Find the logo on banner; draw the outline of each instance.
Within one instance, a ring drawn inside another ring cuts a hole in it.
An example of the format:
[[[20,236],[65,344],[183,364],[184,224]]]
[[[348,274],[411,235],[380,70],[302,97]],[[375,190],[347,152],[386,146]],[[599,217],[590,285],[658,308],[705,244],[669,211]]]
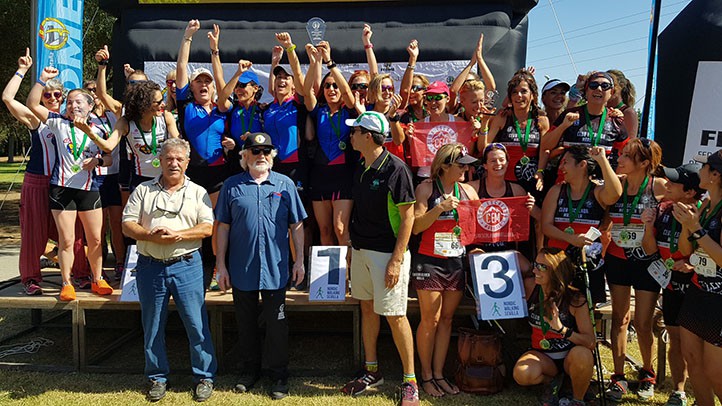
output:
[[[477,211],[477,221],[480,226],[487,231],[494,232],[501,230],[508,224],[510,216],[510,211],[508,206],[503,201],[497,200],[485,200],[479,207]]]
[[[40,26],[38,34],[42,41],[45,48],[52,50],[58,50],[64,47],[68,41],[70,36],[70,32],[61,21],[55,18],[48,17],[43,20]]]
[[[457,137],[457,133],[450,126],[444,125],[439,125],[429,130],[427,137],[427,147],[430,153],[435,154],[441,146],[451,143],[456,142]]]

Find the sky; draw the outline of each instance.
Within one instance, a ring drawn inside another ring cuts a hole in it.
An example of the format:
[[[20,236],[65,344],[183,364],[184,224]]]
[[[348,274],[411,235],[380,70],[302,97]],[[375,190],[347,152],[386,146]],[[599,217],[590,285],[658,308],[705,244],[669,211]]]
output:
[[[537,79],[541,85],[546,81],[544,77],[557,78],[572,84],[576,81],[577,73],[585,73],[591,70],[619,69],[631,80],[637,91],[636,108],[642,109],[646,82],[650,19],[652,0],[604,0],[600,2],[589,0],[539,0],[538,5],[528,13],[529,23],[527,50],[527,66],[535,66]],[[660,34],[682,9],[689,4],[691,0],[662,0],[659,31]],[[560,26],[569,49],[568,53],[560,31]],[[571,60],[576,64],[576,73],[572,64]],[[558,26],[554,11],[559,22]]]

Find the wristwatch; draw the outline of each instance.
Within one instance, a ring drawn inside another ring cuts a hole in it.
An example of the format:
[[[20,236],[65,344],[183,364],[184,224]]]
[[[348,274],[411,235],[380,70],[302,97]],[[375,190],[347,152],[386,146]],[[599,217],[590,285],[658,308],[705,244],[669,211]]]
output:
[[[688,238],[688,241],[691,242],[698,240],[707,235],[707,231],[704,229],[699,229],[698,231],[692,232]]]

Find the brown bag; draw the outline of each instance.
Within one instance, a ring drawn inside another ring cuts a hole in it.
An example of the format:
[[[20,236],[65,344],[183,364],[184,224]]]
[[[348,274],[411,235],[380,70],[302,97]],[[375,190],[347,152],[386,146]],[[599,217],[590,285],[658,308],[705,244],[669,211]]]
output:
[[[460,389],[465,392],[483,395],[498,393],[503,388],[504,376],[502,366],[501,339],[497,333],[492,331],[481,331],[465,328],[459,328],[458,345],[458,365],[456,375],[456,382]]]

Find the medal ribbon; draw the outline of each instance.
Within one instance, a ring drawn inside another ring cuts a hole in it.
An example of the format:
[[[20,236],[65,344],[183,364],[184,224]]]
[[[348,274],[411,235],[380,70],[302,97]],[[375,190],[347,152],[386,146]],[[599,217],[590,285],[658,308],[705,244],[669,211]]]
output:
[[[238,114],[241,125],[242,136],[251,130],[252,125],[252,121],[256,111],[256,104],[254,103],[247,120],[245,117],[246,110],[242,107],[238,109]]]
[[[711,204],[707,205],[700,215],[700,223],[702,228],[706,228],[709,223],[711,219],[715,217],[722,207],[722,201],[719,201],[710,214],[709,211]]]
[[[522,139],[520,124],[515,114],[514,115],[514,119],[515,129],[523,152],[525,155],[527,150],[529,139],[530,131],[532,124],[532,116],[531,111],[528,114],[528,118],[526,122],[524,137]]]
[[[631,208],[628,205],[628,199],[627,190],[628,184],[627,180],[625,180],[623,196],[623,208],[622,206],[624,226],[626,226],[629,224],[634,211],[638,204],[642,194],[646,187],[649,181],[649,176],[646,176],[643,182],[640,186],[636,195],[632,202]]]
[[[543,339],[546,339],[546,334],[550,328],[550,324],[545,320],[544,315],[544,294],[543,289],[539,286],[539,305],[540,325],[543,335]]]
[[[671,230],[668,240],[671,255],[678,251],[678,236],[676,236],[676,233],[678,224],[675,218],[673,216],[671,219],[672,223]]]
[[[146,147],[150,148],[152,156],[156,156],[157,146],[156,126],[156,122],[155,118],[153,118],[151,131],[152,135],[151,141],[151,145],[148,145],[147,141],[145,137],[145,133],[141,127],[139,122],[136,122],[136,125],[141,134],[141,136]]]
[[[591,124],[591,119],[588,110],[587,106],[585,104],[584,109],[587,129],[592,141],[592,146],[597,147],[601,139],[602,134],[607,115],[607,109],[605,106],[601,117],[598,128],[595,135],[593,128]]]
[[[341,141],[341,123],[342,111],[340,108],[336,113],[337,121],[335,124],[331,114],[330,107],[329,110],[328,114],[330,125],[331,123],[332,130],[336,137],[338,142],[340,143]],[[442,191],[443,193],[443,188]]]
[[[460,194],[459,189],[458,182],[454,182],[454,190],[453,192],[455,197],[460,200]],[[444,192],[444,189],[442,184],[440,180],[438,178],[437,180],[437,185],[443,196]],[[458,218],[459,220],[458,212],[456,209],[452,209],[452,211],[454,218],[458,226]]]
[[[75,134],[75,130],[74,123],[70,123],[71,134],[72,144],[73,142],[72,154],[76,162],[80,156],[81,156],[87,141],[87,134],[83,133],[83,141],[80,147],[78,148],[76,139]]]
[[[590,191],[593,185],[592,182],[589,182],[585,190],[581,199],[574,209],[572,199],[572,193],[571,186],[567,183],[567,190],[569,218],[569,223],[572,224],[578,217],[580,213],[582,207],[586,201]]]

